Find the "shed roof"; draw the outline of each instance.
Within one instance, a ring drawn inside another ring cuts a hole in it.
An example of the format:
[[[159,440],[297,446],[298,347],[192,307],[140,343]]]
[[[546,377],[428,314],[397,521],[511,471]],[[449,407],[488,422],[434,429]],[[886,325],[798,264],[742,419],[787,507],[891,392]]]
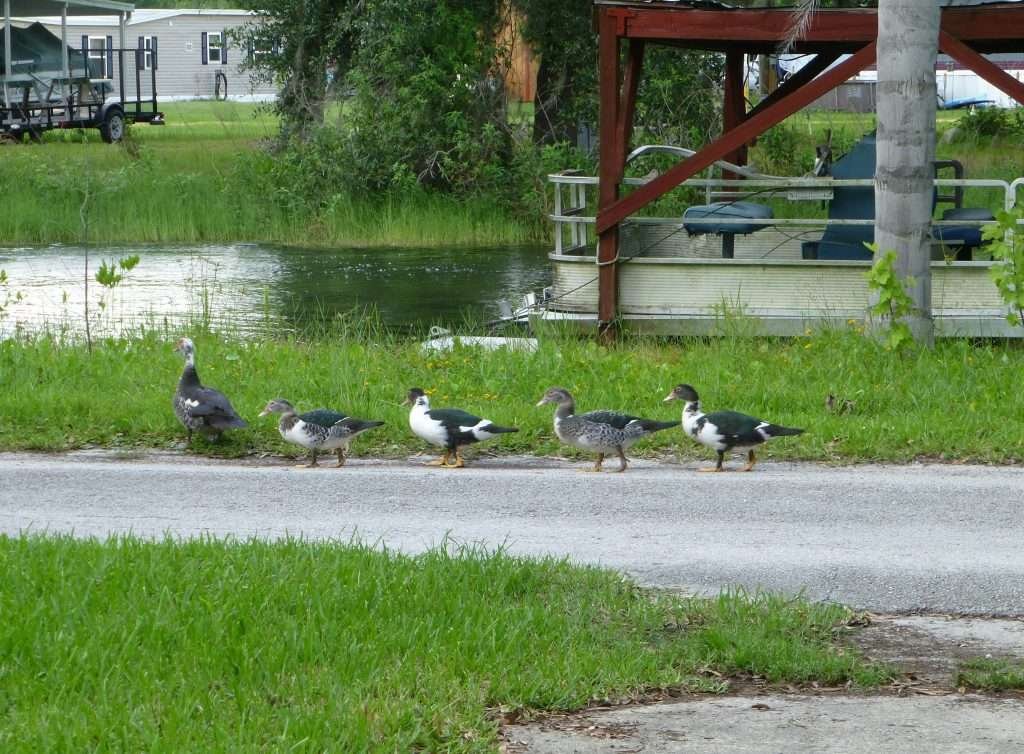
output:
[[[768,8],[754,8],[750,6],[741,6],[720,0],[594,0],[594,5],[632,5],[641,6],[660,5],[681,7],[723,9],[752,10],[763,10]],[[988,5],[1010,5],[1024,2],[1024,0],[940,0],[940,7],[958,7]],[[791,2],[787,5],[773,5],[771,9],[780,10],[791,10],[800,4],[796,2]],[[826,12],[834,9],[821,9]],[[855,8],[845,8],[846,11]]]
[[[777,52],[789,35],[795,6],[766,8],[730,5],[719,0],[594,0],[598,13],[616,18],[620,38],[701,50],[762,54]],[[1024,0],[939,0],[942,4],[942,29],[980,53],[1024,52]],[[877,38],[877,7],[821,9],[812,16],[808,30],[789,48],[793,53],[850,54]]]
[[[55,15],[59,18],[62,6],[67,2],[69,16],[96,15],[111,15],[116,16],[123,12],[130,12],[134,10],[134,4],[115,0],[10,0],[10,13],[12,17],[34,17]]]
[[[195,16],[226,16],[242,18],[259,16],[253,11],[238,9],[138,9],[130,12],[132,13],[126,25],[130,26],[175,18]],[[114,18],[109,15],[98,14],[94,9],[91,15],[81,15],[68,19],[68,26],[104,26],[114,23]],[[38,15],[19,19],[26,22],[31,21],[53,26],[61,23],[60,16],[49,15],[43,16]]]

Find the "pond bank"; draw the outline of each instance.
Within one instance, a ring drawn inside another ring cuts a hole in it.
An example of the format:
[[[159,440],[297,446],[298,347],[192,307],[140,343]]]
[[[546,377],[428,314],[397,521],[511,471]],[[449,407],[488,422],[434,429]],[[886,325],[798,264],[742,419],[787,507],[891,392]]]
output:
[[[940,342],[935,348],[898,356],[854,332],[837,331],[791,340],[717,338],[668,341],[628,339],[610,348],[553,331],[540,332],[537,352],[483,351],[463,346],[449,353],[424,352],[417,337],[393,335],[355,318],[323,323],[294,334],[246,338],[168,326],[145,330],[131,337],[97,341],[91,354],[78,338],[27,336],[0,342],[0,368],[5,388],[0,394],[0,449],[60,450],[89,446],[170,447],[185,437],[169,408],[183,363],[171,350],[175,339],[187,333],[196,341],[198,371],[204,383],[224,391],[251,427],[232,433],[216,446],[197,441],[196,452],[240,456],[255,452],[296,453],[282,442],[271,419],[255,420],[268,400],[283,396],[303,412],[322,405],[387,424],[356,441],[353,455],[395,457],[425,448],[408,430],[408,412],[398,404],[413,385],[431,391],[432,405],[460,407],[521,431],[478,446],[482,452],[550,455],[568,451],[553,438],[551,410],[534,406],[546,388],[559,384],[574,393],[579,411],[608,408],[662,420],[679,419],[679,408],[661,400],[680,381],[697,386],[706,410],[733,409],[808,431],[803,436],[772,441],[758,454],[765,459],[902,462],[923,458],[957,462],[1010,463],[1024,462],[1024,394],[1014,389],[1024,364],[1024,349],[1005,343]],[[630,455],[677,453],[686,458],[707,458],[709,454],[673,430],[656,434],[630,450]],[[830,392],[837,397],[831,409],[825,403]]]
[[[387,249],[345,248],[316,249],[263,244],[193,245],[55,246],[35,248],[0,248],[0,270],[6,270],[8,306],[0,320],[0,332],[34,333],[49,329],[83,333],[85,294],[83,281],[87,251],[90,276],[90,322],[93,334],[114,335],[157,323],[182,328],[200,322],[209,329],[237,334],[300,331],[310,323],[369,311],[382,328],[399,331],[424,331],[434,324],[449,326],[498,318],[502,299],[517,308],[526,292],[539,292],[552,279],[545,248],[538,246],[394,247]],[[140,260],[111,291],[97,284],[94,276],[101,263],[113,264],[131,254]],[[0,307],[5,299],[4,287],[0,287]]]

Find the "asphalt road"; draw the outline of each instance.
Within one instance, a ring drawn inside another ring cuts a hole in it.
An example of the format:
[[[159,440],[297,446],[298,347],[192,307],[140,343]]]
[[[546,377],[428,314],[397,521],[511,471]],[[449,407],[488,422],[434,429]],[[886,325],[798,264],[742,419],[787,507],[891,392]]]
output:
[[[418,458],[400,462],[354,461],[342,469],[297,470],[288,466],[204,461],[180,456],[117,459],[108,455],[43,456],[0,454],[0,531],[72,532],[80,536],[127,532],[146,536],[211,534],[218,535],[360,539],[416,552],[445,539],[507,547],[514,553],[557,555],[623,569],[643,584],[706,591],[732,585],[795,592],[875,610],[1024,615],[1024,469],[938,465],[830,467],[763,463],[753,473],[697,474],[694,464],[635,463],[628,473],[578,474],[584,464],[550,460],[481,458],[464,470],[425,469]]]

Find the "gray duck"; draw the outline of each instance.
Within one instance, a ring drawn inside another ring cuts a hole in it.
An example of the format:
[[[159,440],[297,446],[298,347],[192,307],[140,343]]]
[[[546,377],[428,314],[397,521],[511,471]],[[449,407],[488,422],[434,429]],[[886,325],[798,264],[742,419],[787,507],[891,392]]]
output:
[[[536,406],[552,403],[557,405],[554,420],[554,431],[562,442],[580,449],[597,453],[597,461],[592,471],[601,472],[605,456],[616,454],[621,462],[617,472],[624,472],[629,464],[624,451],[637,441],[658,431],[677,426],[677,422],[663,422],[607,410],[599,410],[575,415],[575,400],[568,391],[562,388],[553,387],[546,391]]]
[[[317,453],[335,451],[337,456],[337,467],[344,466],[351,441],[358,435],[370,429],[383,425],[384,421],[366,420],[358,419],[330,409],[320,408],[298,415],[291,403],[286,400],[278,398],[270,401],[259,415],[261,417],[274,413],[282,414],[277,427],[284,440],[308,449],[310,453],[309,467],[317,467]]]
[[[195,367],[195,346],[190,338],[180,338],[173,349],[185,359],[185,365],[173,398],[173,406],[176,416],[188,432],[188,441],[191,445],[193,432],[199,430],[210,439],[217,439],[224,430],[247,427],[247,423],[237,413],[226,396],[217,390],[202,386]]]

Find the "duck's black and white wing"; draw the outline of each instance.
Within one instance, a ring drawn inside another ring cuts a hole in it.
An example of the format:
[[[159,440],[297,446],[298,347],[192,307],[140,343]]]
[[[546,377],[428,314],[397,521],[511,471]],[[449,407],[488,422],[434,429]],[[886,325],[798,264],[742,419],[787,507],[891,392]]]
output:
[[[183,396],[187,413],[192,417],[205,419],[207,425],[216,429],[240,428],[248,426],[246,421],[239,416],[226,396],[213,388],[200,387]]]
[[[465,444],[488,439],[499,434],[517,432],[518,428],[499,426],[488,420],[459,409],[433,409],[427,412],[427,416],[441,426],[448,435],[449,441],[454,444]]]

